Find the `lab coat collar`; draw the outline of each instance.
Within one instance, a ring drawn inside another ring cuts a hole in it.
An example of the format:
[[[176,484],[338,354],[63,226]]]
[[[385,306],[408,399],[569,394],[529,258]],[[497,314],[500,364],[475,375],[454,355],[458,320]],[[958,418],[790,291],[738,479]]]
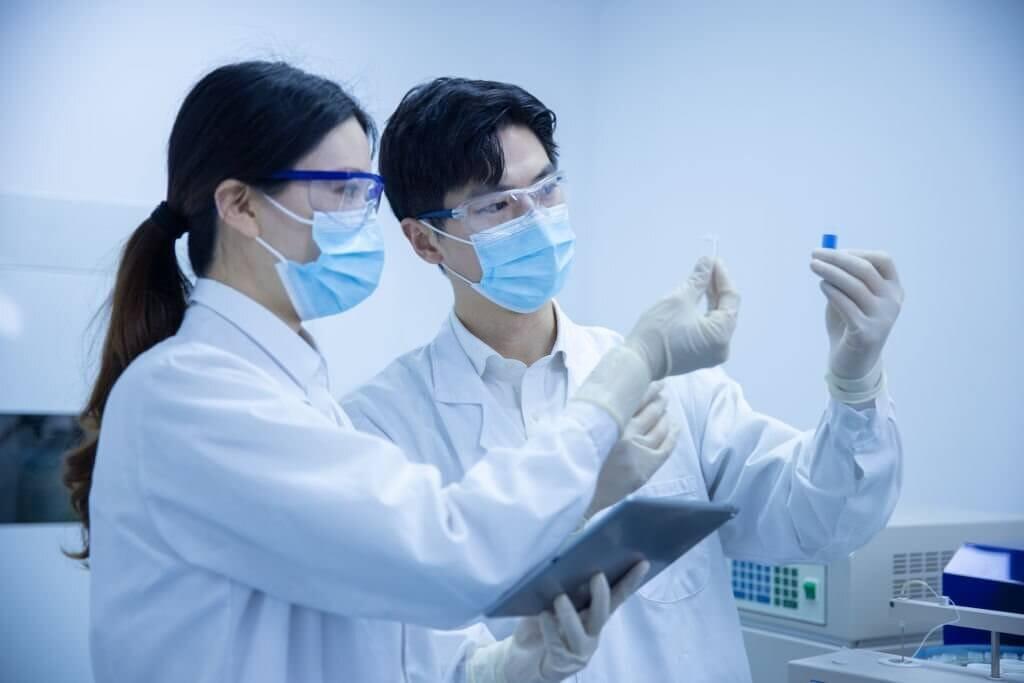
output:
[[[468,330],[453,310],[449,315],[449,323],[457,341],[478,375],[483,376],[488,358],[499,355],[492,348]]]
[[[300,336],[269,310],[232,287],[208,278],[199,278],[191,292],[190,303],[202,305],[212,310],[242,331],[277,364],[304,390],[316,381],[326,382],[326,370],[323,358],[306,332]]]
[[[481,377],[486,367],[487,359],[498,354],[467,330],[453,311],[431,344],[431,359],[435,399],[442,402],[457,403],[483,403],[489,395],[485,386],[481,381],[466,381],[467,372]],[[556,339],[551,354],[561,354],[568,372],[568,384],[571,391],[575,391],[584,375],[589,373],[595,362],[594,353],[584,331],[567,316],[557,303],[553,301],[557,325]]]
[[[493,357],[501,357],[498,353],[468,330],[453,310],[450,314],[449,319],[456,338],[463,350],[469,358],[478,375],[482,377],[485,373],[488,360]],[[564,325],[568,322],[556,303],[553,301],[556,319],[556,338],[550,355],[557,357],[565,355],[565,342]]]

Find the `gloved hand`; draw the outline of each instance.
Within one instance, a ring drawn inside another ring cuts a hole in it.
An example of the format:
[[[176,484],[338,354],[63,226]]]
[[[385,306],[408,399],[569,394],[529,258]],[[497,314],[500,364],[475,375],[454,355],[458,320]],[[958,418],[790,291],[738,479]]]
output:
[[[826,326],[830,342],[830,372],[826,379],[833,396],[848,403],[860,403],[873,399],[885,387],[880,354],[901,310],[904,294],[893,260],[885,253],[855,250],[815,249],[812,255],[811,270],[822,278],[821,287],[828,301],[826,309]]]
[[[740,300],[721,262],[702,257],[686,282],[643,314],[625,343],[608,351],[572,398],[595,404],[608,412],[623,430],[651,381],[719,364],[727,358],[732,334],[735,328]],[[700,299],[707,295],[709,311],[703,315],[699,310]]]
[[[598,646],[600,633],[611,615],[640,585],[651,565],[644,560],[636,565],[610,590],[605,574],[595,574],[590,583],[592,599],[589,607],[578,614],[567,596],[563,594],[554,600],[553,612],[546,611],[537,616],[522,619],[513,635],[499,642],[475,650],[469,657],[466,667],[467,683],[552,683],[563,680],[583,669]]]
[[[638,351],[647,362],[653,380],[719,365],[728,358],[730,340],[736,325],[739,303],[739,298],[721,261],[702,258],[698,262],[687,281],[644,313],[625,342]],[[706,293],[708,301],[708,312],[703,314],[699,309],[699,302]]]
[[[644,485],[666,460],[674,448],[680,431],[678,425],[673,424],[668,408],[668,402],[663,393],[665,387],[660,383],[652,383],[640,407],[626,426],[621,439],[615,445],[600,471],[594,496],[585,515],[586,520],[606,507],[614,504]]]

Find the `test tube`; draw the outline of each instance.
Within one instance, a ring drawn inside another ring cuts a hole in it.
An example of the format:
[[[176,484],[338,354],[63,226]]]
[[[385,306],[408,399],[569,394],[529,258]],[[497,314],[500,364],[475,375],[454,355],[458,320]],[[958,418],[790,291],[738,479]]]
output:
[[[709,243],[706,253],[713,263],[717,259],[718,253],[718,244],[719,238],[717,234],[710,233],[701,238]]]

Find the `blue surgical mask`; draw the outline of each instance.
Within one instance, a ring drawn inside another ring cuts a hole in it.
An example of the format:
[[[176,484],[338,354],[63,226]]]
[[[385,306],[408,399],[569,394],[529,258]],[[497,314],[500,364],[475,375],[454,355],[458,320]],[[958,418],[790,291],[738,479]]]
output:
[[[424,222],[426,226],[448,238],[473,246],[481,266],[482,276],[480,282],[474,283],[447,266],[443,267],[483,296],[502,307],[515,312],[528,313],[536,311],[560,292],[568,274],[574,254],[575,235],[570,225],[567,204],[549,208],[537,207],[522,216],[484,231],[472,235],[470,240],[462,239]]]
[[[321,253],[315,261],[303,264],[288,260],[258,236],[256,240],[278,259],[276,268],[286,292],[301,320],[309,320],[339,314],[352,308],[364,300],[376,289],[381,276],[384,260],[384,246],[377,224],[375,211],[353,210],[328,213],[314,212],[312,221],[294,213],[270,197],[265,195],[269,202],[294,220],[312,226],[312,236]]]

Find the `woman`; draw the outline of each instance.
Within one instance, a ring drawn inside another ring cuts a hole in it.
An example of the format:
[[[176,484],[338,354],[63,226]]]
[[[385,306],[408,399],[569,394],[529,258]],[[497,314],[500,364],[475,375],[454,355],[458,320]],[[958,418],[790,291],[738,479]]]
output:
[[[662,305],[639,323],[632,346],[624,345],[597,371],[561,419],[520,449],[496,451],[454,486],[442,487],[435,469],[410,463],[390,443],[356,432],[328,392],[324,363],[301,321],[344,312],[373,292],[384,256],[375,221],[382,180],[370,172],[373,122],[338,85],[281,63],[248,62],[215,69],[193,88],[178,113],[168,145],[168,198],[128,238],[117,275],[99,375],[82,417],[87,439],[69,456],[66,480],[84,525],[85,547],[78,557],[91,560],[93,666],[97,681],[402,681],[406,649],[401,622],[448,628],[473,618],[574,529],[587,506],[605,456],[661,366],[686,371],[679,358],[693,350],[663,336],[702,324],[684,305]],[[640,565],[611,592],[603,576],[594,577],[595,608],[580,616],[564,597],[508,642],[475,650],[467,665],[483,679],[554,680],[583,666],[609,613],[637,586],[646,567]],[[197,282],[193,289],[177,266],[174,241],[185,234]]]

